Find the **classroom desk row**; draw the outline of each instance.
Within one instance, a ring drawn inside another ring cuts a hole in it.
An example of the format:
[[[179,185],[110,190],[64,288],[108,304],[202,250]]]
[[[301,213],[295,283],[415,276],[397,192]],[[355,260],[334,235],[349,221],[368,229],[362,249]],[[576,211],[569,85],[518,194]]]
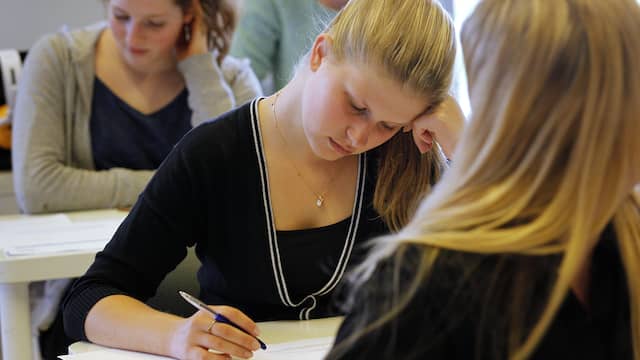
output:
[[[82,275],[93,261],[96,252],[103,248],[127,213],[116,210],[97,210],[62,214],[29,216],[25,215],[0,215],[0,335],[2,343],[3,360],[33,360],[30,325],[29,284],[37,281],[76,277]]]

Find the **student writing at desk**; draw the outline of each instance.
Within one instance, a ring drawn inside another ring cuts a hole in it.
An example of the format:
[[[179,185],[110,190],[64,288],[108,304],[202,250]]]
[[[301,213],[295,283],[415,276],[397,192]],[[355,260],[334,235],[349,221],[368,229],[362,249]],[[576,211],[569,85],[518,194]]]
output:
[[[577,0],[483,0],[463,26],[462,37],[472,108],[472,118],[461,136],[454,163],[437,188],[421,205],[409,225],[394,235],[381,239],[355,278],[360,284],[328,359],[612,359],[623,360],[640,359],[640,204],[632,189],[640,179],[640,72],[630,70],[640,67],[640,6],[633,0],[587,1]]]
[[[318,36],[292,81],[278,94],[255,101],[199,127],[185,136],[164,162],[109,244],[98,255],[87,273],[76,282],[64,302],[64,324],[69,336],[105,345],[167,355],[181,359],[220,359],[232,355],[248,359],[259,344],[253,337],[224,323],[213,323],[210,315],[201,311],[186,319],[153,310],[142,302],[152,296],[161,279],[185,257],[187,246],[194,246],[202,264],[198,274],[203,302],[254,336],[258,335],[254,321],[313,318],[337,314],[331,303],[333,291],[348,266],[358,261],[362,254],[359,245],[372,236],[403,224],[420,198],[427,193],[444,168],[444,159],[437,146],[432,146],[434,138],[450,153],[463,119],[458,111],[442,111],[453,104],[447,94],[455,55],[454,32],[450,18],[437,2],[426,0],[352,0],[345,6],[325,32]],[[414,137],[426,153],[421,155],[415,147]],[[228,355],[208,353],[210,348]]]
[[[178,140],[191,128],[261,94],[259,83],[247,63],[226,55],[234,22],[234,9],[221,0],[111,0],[106,2],[109,22],[71,31],[66,30],[46,36],[31,48],[20,80],[13,122],[13,172],[18,203],[24,212],[34,213],[131,206],[156,169]],[[33,319],[42,330],[48,329],[66,282],[47,282],[43,303],[39,301]],[[41,293],[40,284],[33,294]]]

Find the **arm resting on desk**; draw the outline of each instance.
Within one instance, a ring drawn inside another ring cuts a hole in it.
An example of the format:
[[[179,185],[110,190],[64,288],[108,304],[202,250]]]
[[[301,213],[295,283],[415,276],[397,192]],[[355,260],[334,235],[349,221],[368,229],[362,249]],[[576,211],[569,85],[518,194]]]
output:
[[[88,340],[102,345],[169,356],[178,359],[193,358],[206,352],[208,348],[217,349],[241,358],[247,358],[252,355],[248,349],[255,350],[259,348],[257,341],[251,336],[226,324],[216,324],[211,333],[207,332],[212,319],[207,313],[201,311],[186,319],[158,311],[135,299],[124,295],[111,295],[102,299],[90,310],[85,323],[85,332]],[[215,310],[222,313],[244,328],[254,331],[258,328],[250,319],[236,310],[228,307],[220,306]],[[223,342],[222,337],[230,340]]]

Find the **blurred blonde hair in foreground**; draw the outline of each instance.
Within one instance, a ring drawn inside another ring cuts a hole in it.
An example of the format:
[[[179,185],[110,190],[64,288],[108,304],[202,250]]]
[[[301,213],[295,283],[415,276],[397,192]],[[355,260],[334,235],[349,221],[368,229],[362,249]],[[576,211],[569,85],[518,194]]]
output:
[[[640,8],[635,0],[484,0],[464,24],[461,37],[469,81],[472,115],[455,152],[453,164],[407,226],[397,234],[379,239],[371,257],[360,269],[358,281],[364,281],[378,261],[405,244],[423,244],[428,248],[419,267],[422,281],[438,281],[428,275],[442,249],[491,254],[505,253],[531,255],[564,254],[545,308],[532,330],[521,339],[508,340],[510,358],[522,359],[532,354],[607,224],[613,224],[626,273],[630,297],[633,358],[640,360],[640,222],[638,198],[633,190],[640,177],[640,70]],[[391,319],[397,311],[378,321],[377,325]]]

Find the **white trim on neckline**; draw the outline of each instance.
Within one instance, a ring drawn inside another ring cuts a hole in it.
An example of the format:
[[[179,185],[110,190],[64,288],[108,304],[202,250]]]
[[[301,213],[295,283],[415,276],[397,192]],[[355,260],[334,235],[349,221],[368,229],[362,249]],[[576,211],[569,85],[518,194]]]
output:
[[[343,276],[354,245],[362,211],[366,176],[366,152],[358,156],[358,172],[355,197],[350,222],[342,251],[337,265],[330,279],[322,288],[306,296],[297,302],[293,301],[289,295],[277,242],[277,235],[271,202],[268,172],[266,158],[262,144],[262,136],[259,122],[258,105],[263,98],[257,98],[251,105],[251,123],[256,154],[259,166],[259,171],[261,179],[264,209],[266,218],[267,236],[273,272],[279,297],[285,306],[297,308],[302,307],[298,315],[301,320],[309,319],[310,312],[316,307],[317,303],[316,297],[324,295],[333,290]],[[301,306],[310,301],[310,306]]]

